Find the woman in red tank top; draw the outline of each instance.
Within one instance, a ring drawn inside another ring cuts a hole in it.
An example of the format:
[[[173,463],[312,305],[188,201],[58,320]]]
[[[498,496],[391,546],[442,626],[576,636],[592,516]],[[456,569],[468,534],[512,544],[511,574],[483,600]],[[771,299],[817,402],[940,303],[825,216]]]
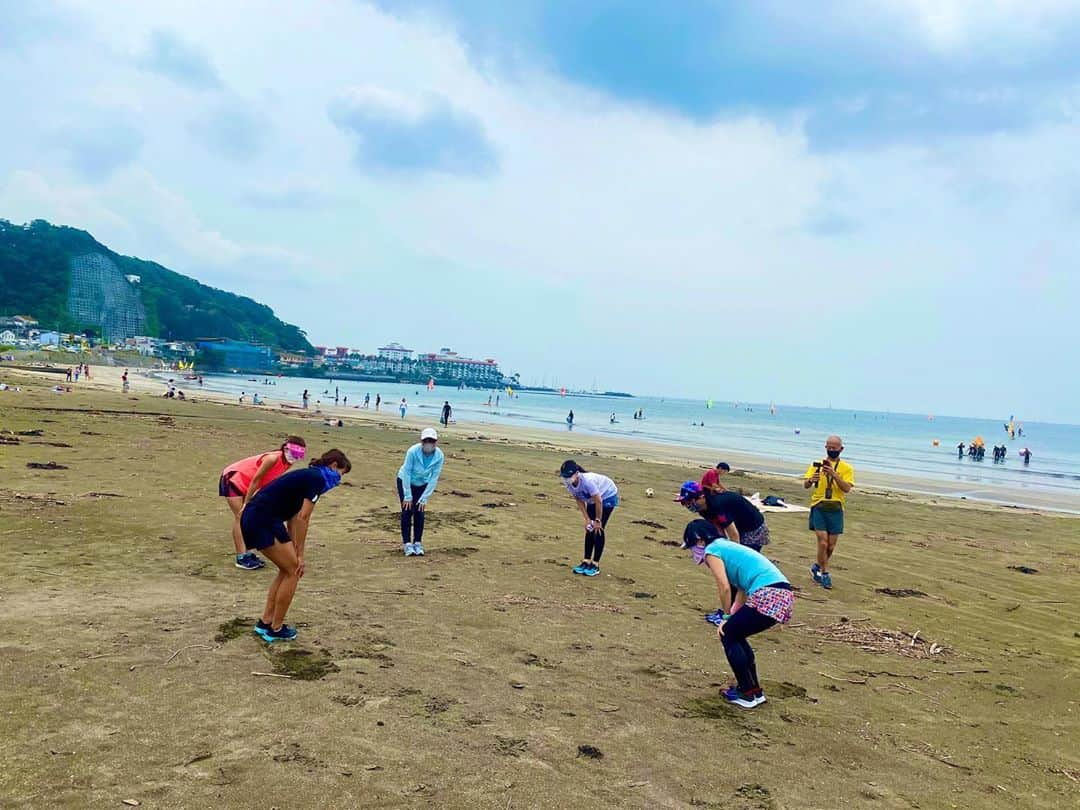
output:
[[[236,555],[235,566],[247,570],[257,570],[266,564],[257,556],[254,551],[246,551],[241,532],[239,518],[243,505],[261,489],[287,471],[295,463],[306,456],[306,444],[303,438],[289,435],[278,450],[267,452],[237,461],[225,468],[219,481],[219,496],[224,497],[234,516],[232,534]]]

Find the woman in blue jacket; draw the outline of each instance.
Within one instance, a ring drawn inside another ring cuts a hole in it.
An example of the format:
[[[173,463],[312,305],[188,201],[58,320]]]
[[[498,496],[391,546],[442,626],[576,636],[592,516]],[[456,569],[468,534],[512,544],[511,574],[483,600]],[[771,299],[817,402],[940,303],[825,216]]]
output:
[[[444,462],[444,453],[437,447],[438,435],[436,429],[426,428],[421,433],[421,441],[410,447],[405,456],[404,462],[398,473],[396,484],[401,510],[401,531],[405,556],[424,556],[422,540],[427,502],[435,490]]]

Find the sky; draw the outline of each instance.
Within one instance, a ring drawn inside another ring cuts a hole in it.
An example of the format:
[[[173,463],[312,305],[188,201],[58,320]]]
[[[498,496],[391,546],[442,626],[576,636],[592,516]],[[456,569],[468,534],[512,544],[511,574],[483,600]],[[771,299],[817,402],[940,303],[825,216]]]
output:
[[[7,118],[0,130],[0,217],[19,223],[39,218],[88,230],[107,246],[262,301],[318,344],[371,349],[393,340],[424,352],[447,346],[522,374],[523,381],[671,396],[1080,422],[1080,148],[1080,3],[1063,0],[837,0],[825,3],[621,0],[306,0],[302,3],[256,2],[0,0],[0,81]]]

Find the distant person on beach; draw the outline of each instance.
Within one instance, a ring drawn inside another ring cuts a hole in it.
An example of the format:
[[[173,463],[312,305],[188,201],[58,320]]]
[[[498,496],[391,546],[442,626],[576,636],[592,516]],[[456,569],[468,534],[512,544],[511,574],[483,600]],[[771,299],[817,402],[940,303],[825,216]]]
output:
[[[725,491],[716,493],[707,491],[697,481],[689,480],[683,484],[675,500],[691,511],[710,521],[732,541],[749,547],[758,552],[770,542],[770,535],[763,515],[752,502],[738,493]]]
[[[452,413],[452,408],[448,401],[444,401],[444,405],[442,409],[440,421],[444,426],[448,426]]]
[[[716,582],[722,613],[717,632],[737,682],[735,686],[725,691],[724,696],[728,701],[742,708],[753,708],[767,702],[757,672],[754,653],[747,640],[749,636],[762,632],[777,624],[787,624],[791,619],[794,603],[794,595],[790,583],[775,564],[750,548],[723,540],[715,526],[707,521],[699,519],[690,522],[684,531],[682,548],[691,550],[694,563],[706,565]]]
[[[381,394],[377,394],[376,396],[375,405],[375,410],[377,413],[380,409],[381,399]]]
[[[962,441],[957,444],[958,458],[961,459],[964,457],[965,444]]]
[[[306,444],[303,438],[298,436],[289,436],[277,450],[255,455],[233,463],[223,470],[219,483],[219,496],[224,497],[234,516],[232,535],[236,554],[235,567],[247,570],[255,570],[264,566],[264,562],[252,551],[246,551],[240,527],[240,515],[245,503],[260,489],[284,474],[294,464],[306,456]]]
[[[566,418],[566,422],[568,426],[568,428],[572,430],[574,423],[575,416],[573,410],[571,409],[568,414]]]
[[[260,550],[279,570],[269,588],[263,614],[253,630],[266,641],[293,640],[298,632],[284,622],[298,583],[305,571],[305,547],[311,513],[320,497],[340,483],[342,475],[351,471],[351,463],[341,450],[332,449],[310,463],[308,468],[288,472],[260,490],[249,499],[240,516],[241,531],[246,548],[251,551]]]
[[[70,366],[66,372],[66,382],[73,382],[73,375],[74,371]]]
[[[599,574],[599,564],[606,543],[606,526],[614,510],[619,504],[618,489],[613,480],[601,474],[588,472],[573,460],[567,460],[561,466],[559,474],[569,493],[575,500],[585,523],[584,554],[581,563],[573,569],[573,573],[592,577]]]
[[[444,462],[444,452],[437,446],[438,434],[434,428],[426,428],[421,431],[420,442],[411,446],[406,453],[404,462],[398,472],[396,484],[401,511],[400,526],[405,556],[425,556],[422,543],[427,503],[437,486]]]
[[[407,410],[407,400],[403,396],[399,404],[399,410],[401,419],[404,420]]]
[[[1032,455],[1031,451],[1027,448],[1024,448],[1019,454],[1023,460],[1023,465],[1028,466]]]
[[[259,392],[256,391],[253,395],[253,404],[257,406],[262,405],[263,402],[260,396]]]
[[[721,478],[725,475],[730,472],[730,465],[726,462],[719,462],[715,467],[707,470],[702,477],[701,482],[702,487],[708,492],[712,492],[717,493],[726,491],[726,487],[721,482]]]
[[[306,410],[309,406],[309,393],[308,389],[304,389],[302,396],[302,408]]]
[[[362,406],[364,410],[369,408],[370,400],[370,394],[365,392],[365,394]]]
[[[128,372],[127,368],[122,375],[122,391],[125,393],[129,392],[130,388]]]
[[[846,496],[853,488],[855,480],[853,466],[839,458],[844,448],[840,436],[830,435],[825,442],[826,458],[812,463],[805,475],[804,488],[811,489],[809,527],[817,536],[817,559],[810,569],[814,581],[827,589],[832,589],[832,581],[828,567],[840,534],[844,532],[844,511]]]

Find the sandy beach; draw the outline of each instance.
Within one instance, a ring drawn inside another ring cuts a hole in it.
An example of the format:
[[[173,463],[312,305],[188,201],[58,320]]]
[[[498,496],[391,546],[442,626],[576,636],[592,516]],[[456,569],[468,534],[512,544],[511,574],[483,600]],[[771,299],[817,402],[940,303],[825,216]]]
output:
[[[482,436],[488,440],[555,449],[568,454],[598,452],[604,455],[703,469],[717,462],[715,450],[560,432],[505,425],[475,424],[460,420],[443,429],[450,436]],[[1036,489],[951,482],[915,475],[897,475],[858,470],[859,491],[904,493],[931,503],[959,503],[970,506],[989,505],[1080,514],[1080,492],[1047,492]],[[317,412],[314,405],[307,412],[292,403],[284,407],[273,399],[273,388],[269,389],[270,405],[238,404],[237,399],[226,394],[201,388],[195,383],[182,380],[182,373],[176,372],[179,388],[194,399],[222,404],[253,412],[280,411],[304,420],[319,421],[328,418],[340,419],[351,424],[391,424],[419,428],[433,424],[432,415],[414,411],[401,420],[393,403],[385,403],[382,411],[322,404]],[[767,488],[771,481],[804,475],[806,464],[760,455],[723,451],[723,458],[738,469],[754,474],[760,487]],[[78,382],[79,388],[119,392],[124,369],[116,366],[91,366],[91,380]],[[162,394],[167,386],[161,376],[169,372],[154,372],[144,369],[130,369],[129,380],[132,394]],[[43,379],[53,379],[55,374],[26,372]]]
[[[601,576],[587,579],[569,573],[581,553],[580,520],[554,473],[567,451],[544,436],[480,436],[463,424],[442,433],[448,466],[430,508],[426,558],[402,558],[392,480],[420,422],[363,414],[334,429],[312,414],[239,407],[199,396],[185,402],[162,399],[160,383],[134,376],[131,394],[119,394],[119,370],[99,369],[69,394],[52,393],[53,379],[0,369],[0,378],[24,390],[0,393],[0,537],[9,555],[0,593],[6,633],[0,643],[0,705],[10,754],[0,774],[0,805],[15,807],[240,807],[592,808],[1059,807],[1074,801],[1080,772],[1075,725],[1077,574],[1080,522],[1071,517],[857,490],[853,495],[829,593],[813,585],[807,572],[813,545],[802,515],[770,515],[770,555],[799,589],[792,625],[757,636],[758,665],[770,703],[746,714],[718,697],[731,676],[712,629],[701,618],[717,601],[711,582],[673,545],[689,515],[666,497],[645,498],[646,487],[667,494],[694,468],[669,456],[582,439],[573,454],[618,481],[623,502],[613,517]],[[272,575],[234,568],[227,512],[215,493],[218,473],[231,460],[275,446],[290,432],[302,432],[314,453],[337,445],[354,461],[345,485],[321,498],[312,521],[307,570],[289,616],[302,633],[296,643],[267,647],[249,631]],[[802,501],[795,481],[736,472],[731,484]]]

